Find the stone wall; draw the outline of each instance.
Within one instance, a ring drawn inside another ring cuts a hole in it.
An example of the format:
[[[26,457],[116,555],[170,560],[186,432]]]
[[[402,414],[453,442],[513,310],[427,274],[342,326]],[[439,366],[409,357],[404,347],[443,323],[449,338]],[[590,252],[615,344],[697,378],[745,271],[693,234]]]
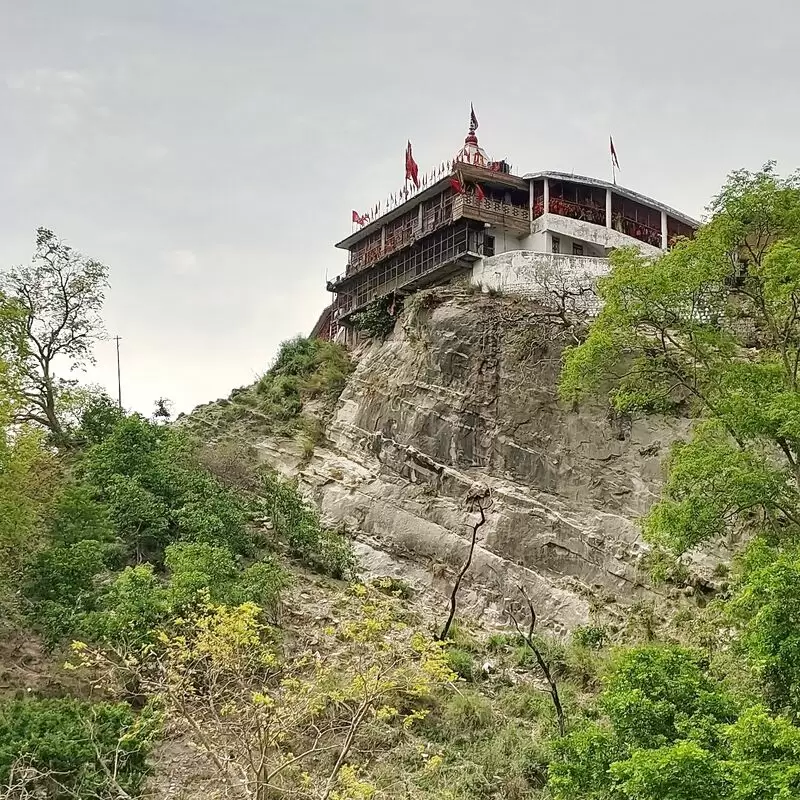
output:
[[[516,294],[551,305],[572,313],[595,315],[599,309],[600,302],[594,290],[596,279],[609,273],[609,263],[607,259],[536,252],[519,250],[485,258],[475,264],[472,274],[472,282],[485,288]]]

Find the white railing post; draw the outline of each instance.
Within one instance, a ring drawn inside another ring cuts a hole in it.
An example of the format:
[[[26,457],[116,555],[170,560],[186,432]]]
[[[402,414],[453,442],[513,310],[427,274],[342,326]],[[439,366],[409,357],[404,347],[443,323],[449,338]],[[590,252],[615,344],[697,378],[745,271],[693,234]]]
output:
[[[612,192],[610,188],[606,188],[606,203],[605,218],[606,228],[609,229],[612,227]]]
[[[661,237],[662,243],[661,245],[662,249],[666,250],[668,246],[668,232],[667,215],[665,211],[661,211]]]

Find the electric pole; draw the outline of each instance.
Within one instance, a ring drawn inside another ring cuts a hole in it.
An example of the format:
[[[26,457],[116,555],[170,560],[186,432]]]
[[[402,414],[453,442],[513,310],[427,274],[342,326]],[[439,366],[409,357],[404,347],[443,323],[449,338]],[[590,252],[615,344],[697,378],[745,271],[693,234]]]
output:
[[[121,393],[121,381],[120,358],[120,345],[119,345],[121,337],[117,335],[114,339],[116,343],[117,370],[118,378],[118,404],[120,411],[122,410]]]

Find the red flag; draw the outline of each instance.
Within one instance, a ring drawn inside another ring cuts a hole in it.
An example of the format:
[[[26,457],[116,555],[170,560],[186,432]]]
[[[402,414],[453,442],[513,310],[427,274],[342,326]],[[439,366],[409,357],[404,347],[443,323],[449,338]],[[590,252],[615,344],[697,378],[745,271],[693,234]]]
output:
[[[612,161],[612,165],[619,169],[620,167],[614,145],[612,137],[610,135],[610,149]]]
[[[473,131],[478,128],[478,121],[473,108],[472,103],[471,106],[470,125]]]
[[[354,209],[352,212],[352,222],[360,225],[364,225],[369,219],[368,214],[360,215]]]
[[[408,141],[405,157],[405,177],[406,181],[411,180],[418,189],[419,187],[418,170],[418,166],[413,157],[411,143]]]
[[[478,202],[482,202],[485,198],[485,194],[480,185],[476,183],[475,186],[475,197]]]
[[[463,193],[464,191],[463,186],[457,177],[451,177],[450,180],[450,184],[453,189],[457,193]]]

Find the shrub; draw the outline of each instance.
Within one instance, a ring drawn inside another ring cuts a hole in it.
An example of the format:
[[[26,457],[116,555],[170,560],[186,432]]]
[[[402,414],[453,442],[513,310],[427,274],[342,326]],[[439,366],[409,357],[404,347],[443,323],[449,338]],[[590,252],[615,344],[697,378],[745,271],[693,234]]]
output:
[[[91,488],[84,484],[74,484],[65,487],[56,500],[50,512],[48,531],[53,542],[62,545],[70,545],[83,540],[110,541],[114,539],[114,529],[107,507],[97,501]]]
[[[144,555],[159,560],[165,547],[174,541],[185,540],[228,546],[235,552],[247,552],[251,547],[246,526],[247,517],[244,502],[201,467],[196,455],[196,446],[183,431],[155,424],[137,415],[122,419],[111,434],[100,443],[89,448],[80,466],[81,472],[100,500],[108,506],[111,519],[130,550],[140,558]]]
[[[88,639],[125,643],[130,645],[143,644],[149,640],[151,631],[164,620],[170,609],[168,591],[163,587],[154,573],[152,565],[148,564],[127,568],[118,576],[109,589],[98,601],[98,609],[84,617],[80,626],[81,634]]]
[[[11,771],[18,761],[29,767],[27,784],[18,796],[51,798],[55,800],[76,797],[116,798],[122,796],[119,788],[130,795],[137,794],[148,771],[146,759],[153,739],[158,729],[158,716],[148,708],[138,718],[125,703],[90,703],[72,699],[28,699],[0,702],[0,794],[7,796],[2,788],[8,786]],[[111,778],[112,773],[116,775],[117,789]]]
[[[311,568],[337,578],[349,578],[354,576],[356,563],[350,544],[342,532],[324,528],[321,524],[318,511],[304,501],[298,491],[295,483],[282,479],[274,473],[264,473],[262,477],[264,509],[272,521],[275,529],[287,542],[292,553]]]
[[[239,576],[227,599],[230,604],[238,605],[248,601],[253,602],[262,608],[270,618],[274,619],[277,615],[280,605],[280,594],[290,583],[290,576],[273,558],[266,558],[250,566]]]
[[[506,653],[519,647],[524,644],[522,638],[519,634],[505,633],[494,633],[487,638],[486,647],[488,652],[497,654]]]
[[[352,315],[351,323],[354,328],[365,333],[369,336],[377,338],[384,339],[393,331],[396,320],[397,309],[393,314],[390,310],[395,303],[389,295],[372,301],[363,311]]]
[[[377,589],[383,593],[405,600],[409,600],[413,598],[414,594],[412,587],[403,580],[389,576],[383,576],[372,579],[371,584]]]
[[[98,594],[96,583],[97,576],[105,572],[109,545],[92,540],[84,540],[71,545],[51,547],[38,553],[26,571],[23,587],[23,594],[31,604],[30,617],[43,634],[47,645],[52,646],[75,628],[84,614],[94,609]]]
[[[168,546],[165,552],[165,565],[170,574],[169,591],[170,604],[177,610],[196,602],[203,593],[207,592],[213,602],[223,602],[223,598],[227,595],[230,584],[235,581],[238,572],[234,555],[228,548],[215,546],[201,542],[182,542]]]
[[[321,398],[331,405],[341,394],[352,367],[347,351],[340,345],[318,339],[297,337],[283,343],[273,365],[256,385],[255,392],[259,398],[261,411],[270,418],[273,428],[287,433],[295,429],[305,400]]]
[[[579,646],[597,650],[601,649],[608,641],[608,636],[605,630],[600,627],[587,625],[578,627],[573,631],[572,638],[572,642]]]
[[[470,682],[476,679],[476,667],[474,659],[471,653],[458,647],[449,647],[446,651],[446,656],[448,664],[452,671],[465,680]]]

